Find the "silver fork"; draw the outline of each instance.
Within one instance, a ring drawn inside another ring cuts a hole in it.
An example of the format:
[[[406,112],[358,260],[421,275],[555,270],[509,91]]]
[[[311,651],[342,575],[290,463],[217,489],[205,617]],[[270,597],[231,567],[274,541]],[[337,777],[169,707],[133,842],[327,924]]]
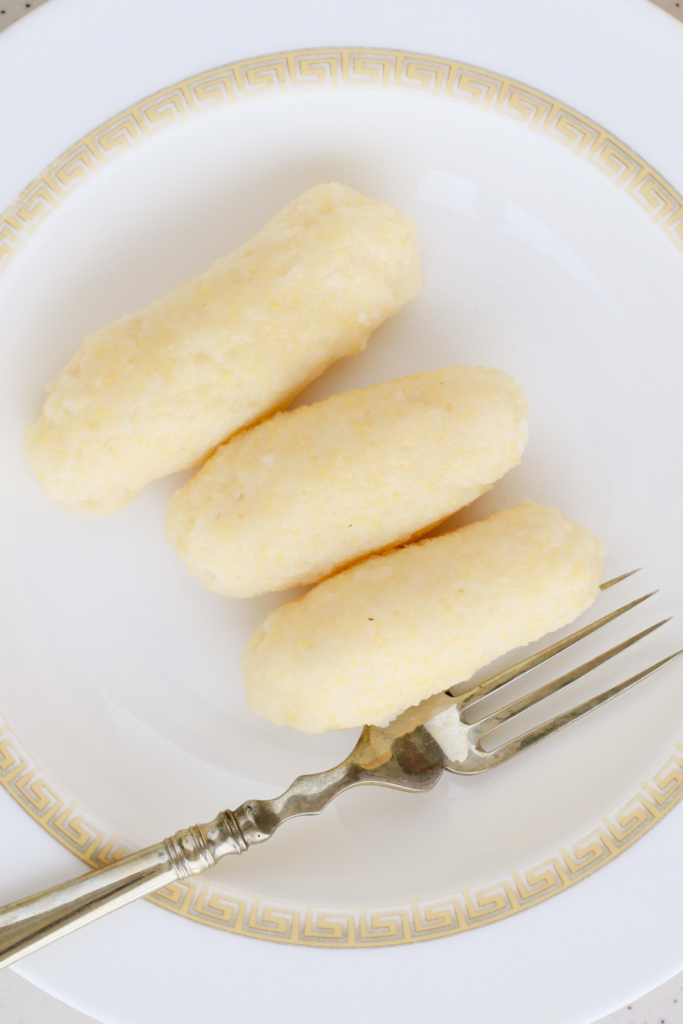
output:
[[[289,818],[320,813],[334,797],[355,785],[376,784],[413,792],[426,792],[434,787],[445,770],[464,775],[486,771],[502,763],[632,687],[683,653],[678,651],[602,693],[492,749],[485,750],[480,741],[494,729],[551,696],[641,640],[669,620],[662,620],[569,672],[471,723],[466,713],[482,699],[545,662],[653,596],[654,591],[619,608],[556,643],[458,694],[445,691],[406,711],[385,727],[366,726],[352,752],[341,764],[323,773],[298,777],[285,793],[271,800],[249,800],[234,811],[225,810],[209,823],[192,826],[153,846],[75,879],[0,909],[0,967],[7,966],[27,954],[108,913],[173,882],[204,871],[226,855],[243,853],[250,846],[266,841]],[[627,573],[601,585],[603,592],[633,574]]]

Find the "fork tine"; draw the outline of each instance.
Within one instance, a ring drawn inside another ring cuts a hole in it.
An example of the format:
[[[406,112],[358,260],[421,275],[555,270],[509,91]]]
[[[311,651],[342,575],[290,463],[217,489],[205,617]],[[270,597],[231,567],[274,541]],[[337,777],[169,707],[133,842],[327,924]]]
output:
[[[599,589],[602,591],[606,590],[641,570],[640,568],[625,573],[613,579],[601,584]]]
[[[485,680],[456,697],[460,710],[467,708],[489,694],[547,661],[654,595],[656,590],[629,603],[575,632],[567,637]]]
[[[548,721],[491,751],[488,756],[490,766],[503,762],[582,717],[654,673],[664,666],[683,654],[683,649],[673,654],[597,696],[579,705],[575,708]]]
[[[650,634],[670,620],[667,618],[648,628],[601,654],[530,693],[525,695],[499,710],[472,724],[473,728],[478,736],[484,734],[541,702],[585,675]]]

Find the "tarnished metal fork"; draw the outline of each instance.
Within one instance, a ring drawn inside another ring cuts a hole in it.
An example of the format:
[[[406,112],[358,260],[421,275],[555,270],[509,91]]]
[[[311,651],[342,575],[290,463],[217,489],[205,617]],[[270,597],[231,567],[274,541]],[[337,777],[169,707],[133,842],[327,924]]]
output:
[[[228,854],[237,854],[270,838],[278,827],[289,818],[320,813],[333,798],[355,785],[376,784],[413,792],[426,792],[434,787],[445,770],[461,774],[482,773],[502,763],[632,687],[683,653],[678,651],[585,702],[487,751],[482,745],[482,738],[632,646],[670,620],[664,619],[551,682],[470,723],[468,712],[481,700],[564,651],[652,596],[652,592],[628,603],[556,643],[460,693],[441,693],[406,711],[384,728],[366,726],[350,756],[336,767],[322,773],[299,777],[285,793],[271,800],[249,800],[234,811],[223,811],[211,822],[180,831],[167,840],[76,879],[0,909],[0,968],[97,918],[173,882],[204,871]],[[603,592],[632,574],[627,573],[601,585]]]

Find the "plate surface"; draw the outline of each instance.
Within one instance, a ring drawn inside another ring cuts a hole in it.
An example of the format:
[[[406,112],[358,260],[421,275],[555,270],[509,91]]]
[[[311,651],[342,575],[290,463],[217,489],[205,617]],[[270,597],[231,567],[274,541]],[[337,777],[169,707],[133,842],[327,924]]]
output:
[[[132,108],[70,150],[8,219],[25,248],[8,264],[2,289],[2,432],[5,502],[2,713],[6,720],[5,786],[67,845],[93,860],[109,857],[120,844],[141,845],[250,796],[274,796],[298,773],[323,769],[343,757],[354,741],[351,733],[312,738],[272,727],[247,711],[237,658],[251,631],[287,594],[240,603],[209,594],[187,573],[163,538],[164,508],[179,479],[156,482],[126,511],[106,520],[77,519],[47,502],[23,462],[22,427],[39,412],[42,390],[88,331],[143,304],[237,245],[299,190],[332,178],[394,203],[417,222],[427,283],[419,298],[377,333],[362,356],[339,364],[299,398],[302,403],[383,379],[451,363],[494,365],[509,372],[528,389],[531,439],[521,466],[457,521],[476,518],[528,496],[558,507],[606,540],[609,575],[643,562],[647,570],[600,601],[602,611],[657,585],[663,592],[630,619],[633,630],[679,609],[681,476],[677,464],[681,250],[679,197],[648,163],[590,119],[500,74],[450,60],[367,48],[291,51],[201,74]],[[302,945],[384,945],[467,930],[546,899],[615,857],[675,802],[683,785],[681,672],[671,671],[532,754],[482,779],[449,778],[425,798],[365,789],[343,798],[320,818],[298,822],[246,857],[222,864],[197,886],[175,887],[159,898],[171,910],[220,928]],[[627,664],[640,667],[670,652],[674,640],[661,634]],[[436,958],[459,956],[462,936],[429,947]],[[643,878],[633,876],[633,899]]]

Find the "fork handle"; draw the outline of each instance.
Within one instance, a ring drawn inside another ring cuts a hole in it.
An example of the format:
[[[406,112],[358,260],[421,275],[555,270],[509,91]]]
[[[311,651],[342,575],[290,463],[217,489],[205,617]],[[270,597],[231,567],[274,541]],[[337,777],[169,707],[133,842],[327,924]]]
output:
[[[179,831],[172,837],[104,867],[96,869],[73,880],[4,907],[0,909],[0,968],[5,967],[37,949],[107,914],[171,883],[201,872],[212,866],[225,855],[242,853],[247,847],[247,843],[232,811],[224,811],[211,822]]]

